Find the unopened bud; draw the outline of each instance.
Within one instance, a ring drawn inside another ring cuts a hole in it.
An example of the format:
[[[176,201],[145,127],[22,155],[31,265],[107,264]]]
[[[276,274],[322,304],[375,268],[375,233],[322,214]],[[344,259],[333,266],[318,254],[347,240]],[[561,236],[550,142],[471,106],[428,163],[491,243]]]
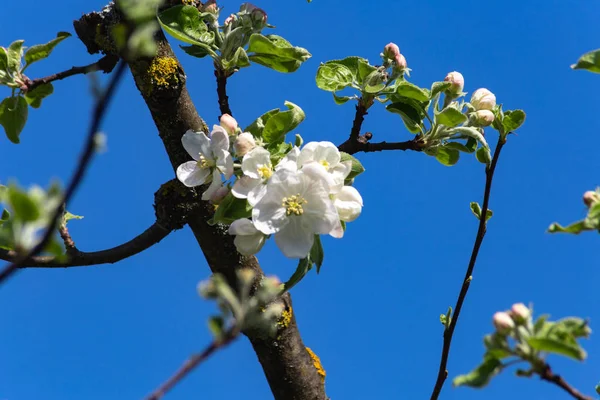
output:
[[[256,147],[256,142],[252,134],[247,132],[242,132],[244,133],[239,134],[234,143],[234,149],[237,156],[241,157]]]
[[[256,29],[260,29],[264,28],[267,24],[267,15],[265,11],[259,8],[255,8],[251,13],[251,17],[253,22],[253,27]]]
[[[403,70],[407,68],[407,62],[405,56],[402,54],[398,54],[394,59],[395,62],[398,69]]]
[[[506,333],[515,327],[514,322],[510,316],[507,312],[496,312],[493,317],[493,323],[496,329],[500,333]]]
[[[400,55],[400,50],[398,46],[394,43],[389,43],[384,47],[383,56],[384,58],[393,59],[397,56]]]
[[[459,95],[462,93],[464,86],[464,78],[462,74],[456,71],[448,73],[444,80],[446,82],[450,82],[451,84],[450,89],[449,87],[445,92],[451,95]]]
[[[224,24],[224,25],[228,25],[234,21],[237,18],[235,14],[230,14],[230,16],[225,19]]]
[[[227,131],[229,135],[233,135],[237,129],[238,125],[237,121],[233,117],[228,114],[223,114],[220,118],[220,126],[224,128]]]
[[[531,315],[531,312],[529,308],[522,303],[517,303],[512,306],[510,313],[510,315],[515,323],[519,324],[523,323],[527,321]]]
[[[583,201],[585,205],[589,208],[600,200],[600,193],[599,193],[595,191],[588,191],[584,193],[583,197]]]
[[[476,90],[473,94],[471,98],[471,103],[473,107],[477,110],[491,110],[495,107],[496,103],[496,98],[494,94],[487,89],[481,88]]]
[[[238,278],[244,283],[242,284],[248,285],[252,284],[253,281],[256,275],[256,274],[252,269],[248,268],[243,268],[245,269],[238,270]]]
[[[474,113],[475,114],[475,118],[477,125],[484,127],[486,127],[492,124],[495,118],[495,117],[492,111],[485,109],[483,110],[479,110]]]
[[[229,187],[225,186],[222,186],[219,188],[211,195],[210,200],[211,203],[217,205],[228,195],[230,191]]]
[[[198,292],[201,297],[208,299],[215,298],[217,297],[217,293],[216,286],[212,279],[202,281],[198,284],[197,289]]]
[[[218,8],[216,2],[216,0],[209,0],[203,5],[202,10],[203,12],[212,13],[217,13],[219,9]]]

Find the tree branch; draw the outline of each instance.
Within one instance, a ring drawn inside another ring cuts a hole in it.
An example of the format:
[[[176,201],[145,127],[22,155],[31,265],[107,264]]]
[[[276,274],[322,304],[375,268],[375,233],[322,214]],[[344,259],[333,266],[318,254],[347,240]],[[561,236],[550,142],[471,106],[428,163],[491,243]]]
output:
[[[85,266],[89,266],[117,262],[137,254],[151,247],[159,242],[167,236],[171,231],[156,222],[142,233],[124,244],[109,249],[92,252],[84,252],[80,251],[75,248],[71,252],[67,252],[67,256],[65,260],[52,256],[39,256],[31,257],[27,264],[20,265],[19,268],[61,268]],[[15,263],[18,257],[17,252],[0,249],[0,259]]]
[[[25,82],[25,87],[28,92],[43,84],[46,84],[57,80],[61,80],[74,75],[81,74],[86,74],[97,71],[102,71],[105,73],[111,73],[119,59],[118,57],[110,54],[106,55],[96,62],[86,66],[76,67],[72,67],[71,69],[44,77],[31,80],[27,79]]]
[[[27,254],[20,257],[0,272],[0,284],[18,270],[22,265],[26,264],[35,256],[41,252],[50,241],[63,211],[63,204],[67,204],[82,180],[93,156],[95,148],[95,136],[100,126],[106,110],[118,83],[125,70],[125,63],[121,62],[108,85],[107,89],[103,92],[96,102],[94,109],[92,121],[89,128],[86,141],[75,172],[66,190],[62,200],[52,215],[49,225],[37,245]]]
[[[365,135],[359,136],[359,141],[352,141],[348,140],[338,146],[338,149],[349,154],[354,154],[360,152],[373,152],[393,150],[400,150],[404,151],[408,150],[417,151],[422,151],[422,144],[418,136],[412,140],[401,142],[387,142],[371,143],[366,140],[371,138],[370,133],[366,133]]]
[[[574,398],[578,400],[592,400],[592,397],[583,394],[569,384],[559,375],[553,373],[550,366],[547,363],[544,368],[540,374],[540,378],[545,381],[550,382],[556,385],[561,388],[568,393]]]
[[[353,123],[349,139],[352,142],[356,142],[358,141],[362,125],[365,117],[368,113],[367,108],[364,104],[362,98],[360,98],[356,107],[355,117]]]
[[[136,84],[150,111],[174,171],[180,164],[189,161],[189,156],[181,144],[182,135],[189,129],[208,132],[208,126],[199,116],[185,86],[186,77],[163,33],[159,31],[156,36],[158,51],[154,58],[130,61],[129,65]],[[326,400],[324,381],[302,341],[292,310],[291,298],[287,293],[282,299],[290,316],[278,331],[277,340],[264,337],[260,332],[244,332],[251,342],[261,364],[276,400]],[[198,242],[212,271],[222,273],[232,286],[236,287],[236,269],[251,268],[259,279],[264,275],[255,257],[245,257],[238,253],[226,226],[208,224],[214,213],[214,206],[200,199],[201,187],[198,191],[187,188],[177,181],[163,191],[164,196],[177,196],[185,198],[187,222]],[[107,7],[101,12],[88,13],[74,23],[76,32],[91,53],[101,51],[110,52],[110,47],[99,47],[104,43],[110,43],[110,33],[112,26],[120,20],[113,6]],[[155,85],[150,66],[155,62],[166,59],[176,61],[177,68],[163,72],[168,85]]]
[[[210,356],[218,350],[227,346],[237,338],[239,334],[239,330],[234,326],[226,332],[221,340],[213,340],[213,342],[200,353],[194,355],[184,362],[184,363],[177,372],[152,393],[146,400],[159,400],[170,390],[182,380],[191,372],[203,362],[207,360]]]
[[[486,182],[484,192],[481,216],[471,256],[459,295],[451,318],[451,322],[448,328],[444,331],[443,340],[443,346],[438,373],[434,388],[430,400],[437,400],[448,374],[447,365],[453,334],[472,279],[472,275],[480,248],[486,233],[486,217],[489,207],[489,203],[493,178],[497,163],[502,149],[506,141],[500,137],[497,144],[490,166],[486,170]]]
[[[230,108],[227,94],[226,90],[227,80],[229,76],[226,72],[217,67],[216,66],[214,73],[216,78],[217,86],[217,91],[219,107],[221,114],[228,114],[231,116],[233,116],[232,112]]]

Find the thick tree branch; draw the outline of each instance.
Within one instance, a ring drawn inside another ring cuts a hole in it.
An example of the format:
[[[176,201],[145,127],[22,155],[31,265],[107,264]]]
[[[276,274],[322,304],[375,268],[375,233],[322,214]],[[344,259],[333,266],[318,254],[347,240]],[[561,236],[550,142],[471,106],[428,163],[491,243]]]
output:
[[[181,143],[182,136],[189,129],[208,132],[208,127],[198,115],[185,86],[186,77],[163,34],[159,32],[156,36],[158,51],[154,58],[137,60],[129,63],[133,77],[151,113],[174,170],[183,162],[190,160]],[[311,357],[303,343],[293,314],[290,295],[285,295],[282,299],[290,316],[283,324],[275,339],[268,338],[259,332],[244,332],[251,342],[262,366],[274,396],[278,400],[326,400],[324,382]],[[207,223],[214,213],[214,206],[199,199],[202,188],[198,191],[186,188],[178,182],[174,183],[160,192],[166,197],[174,196],[187,199],[187,221],[203,252],[212,271],[222,273],[233,286],[236,281],[236,270],[242,268],[252,268],[258,277],[264,276],[255,257],[244,257],[237,252],[232,238],[227,232],[227,227],[218,224],[212,226]],[[119,18],[112,6],[100,12],[87,14],[74,23],[77,34],[91,53],[100,51],[109,52],[110,31],[113,24],[118,23]]]
[[[58,223],[63,213],[63,204],[67,204],[82,180],[93,156],[95,149],[95,136],[98,131],[106,111],[117,85],[125,70],[125,62],[120,62],[106,90],[100,96],[96,102],[94,109],[92,121],[88,130],[86,142],[75,171],[61,201],[60,206],[56,208],[50,219],[50,223],[37,245],[27,254],[20,257],[0,272],[0,284],[18,270],[21,266],[26,264],[35,256],[41,252],[50,241]]]
[[[227,80],[229,76],[226,72],[217,67],[216,66],[214,73],[216,78],[217,86],[217,91],[219,107],[221,114],[228,114],[231,116],[233,116],[232,112],[230,108],[226,88],[227,84]]]
[[[71,69],[44,77],[31,80],[27,79],[25,82],[25,89],[28,91],[34,90],[37,86],[55,81],[64,79],[71,76],[79,74],[86,74],[97,71],[102,71],[105,73],[111,73],[120,58],[110,54],[106,55],[96,62],[86,66],[76,67],[72,67]]]
[[[20,268],[63,268],[70,267],[89,266],[117,262],[137,254],[151,247],[166,237],[171,231],[156,222],[142,233],[124,244],[106,250],[91,252],[83,252],[75,249],[67,253],[67,257],[65,260],[52,256],[39,256],[31,257],[27,263],[20,266]],[[18,257],[17,252],[0,249],[0,259],[12,262],[16,261]]]
[[[467,294],[472,278],[473,272],[481,245],[485,237],[487,224],[485,217],[489,208],[489,203],[493,178],[497,163],[502,149],[506,141],[500,137],[497,144],[490,166],[486,170],[486,179],[480,220],[471,256],[459,295],[451,318],[451,322],[448,328],[444,331],[443,340],[443,346],[439,368],[437,377],[431,397],[431,400],[437,400],[448,374],[447,366],[453,334],[455,330],[461,310]]]
[[[544,368],[540,374],[540,378],[543,380],[554,384],[561,388],[568,393],[574,398],[578,400],[592,400],[592,397],[583,394],[569,384],[559,375],[553,373],[550,366],[547,363]]]
[[[225,347],[232,343],[239,336],[239,331],[236,326],[224,333],[222,340],[213,340],[213,342],[200,353],[194,355],[184,362],[184,363],[177,372],[152,393],[146,400],[159,400],[170,390],[182,380],[191,372],[203,362],[207,360],[216,351]]]

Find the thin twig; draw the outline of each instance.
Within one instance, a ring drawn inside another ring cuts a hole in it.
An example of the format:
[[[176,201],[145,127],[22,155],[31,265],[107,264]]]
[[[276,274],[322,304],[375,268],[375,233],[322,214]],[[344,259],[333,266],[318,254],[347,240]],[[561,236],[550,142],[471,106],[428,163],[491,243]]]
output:
[[[447,365],[453,334],[472,279],[472,275],[480,248],[486,233],[486,217],[489,206],[489,202],[493,178],[498,159],[506,140],[500,137],[497,144],[490,166],[486,170],[486,181],[480,220],[479,225],[470,260],[454,310],[449,327],[444,331],[443,340],[443,346],[437,378],[430,400],[437,400],[448,374]]]
[[[239,327],[234,326],[225,332],[223,337],[219,340],[215,340],[206,348],[200,353],[194,355],[184,362],[177,372],[166,381],[157,389],[152,394],[145,399],[148,400],[158,400],[176,385],[191,372],[204,361],[210,357],[216,351],[227,346],[237,338],[239,334]]]
[[[215,68],[214,74],[216,78],[217,84],[217,90],[219,107],[221,114],[228,114],[232,116],[232,112],[230,108],[226,88],[227,84],[227,80],[229,76],[226,72],[219,68]]]
[[[81,74],[87,74],[96,71],[102,71],[105,73],[110,73],[116,65],[119,59],[116,55],[106,55],[96,62],[86,66],[76,67],[72,67],[71,69],[44,77],[25,81],[25,87],[28,92],[40,85],[49,83],[57,80],[61,80],[74,75]]]
[[[581,393],[576,389],[569,384],[559,375],[553,373],[549,365],[547,363],[544,368],[540,374],[541,379],[545,381],[550,382],[556,385],[564,390],[568,393],[574,398],[578,400],[592,400],[592,397],[587,396]]]
[[[412,140],[401,142],[386,142],[372,143],[364,141],[356,141],[352,142],[348,140],[338,146],[338,149],[349,154],[354,154],[360,152],[372,152],[394,150],[398,150],[407,151],[405,150],[419,151],[423,150],[418,138]]]
[[[57,225],[62,215],[63,205],[68,203],[77,188],[80,184],[95,151],[95,137],[117,85],[125,70],[126,64],[124,61],[120,61],[114,74],[107,88],[97,101],[94,109],[92,121],[88,132],[85,145],[74,174],[66,190],[60,206],[56,208],[50,220],[51,221],[38,244],[29,252],[8,266],[0,272],[0,284],[20,268],[20,266],[26,264],[34,256],[40,253],[50,241]]]
[[[349,139],[350,142],[357,142],[359,138],[362,125],[364,119],[367,114],[367,108],[364,104],[362,98],[360,98],[356,107],[355,117],[353,123]]]
[[[151,247],[166,237],[171,231],[156,222],[139,235],[127,242],[118,246],[104,250],[92,252],[83,252],[76,249],[70,253],[67,251],[67,258],[63,259],[52,256],[38,256],[30,257],[29,261],[25,264],[21,264],[18,268],[61,268],[98,265],[100,264],[115,263],[135,255]],[[0,259],[11,262],[16,262],[18,258],[18,254],[12,251],[0,249]]]

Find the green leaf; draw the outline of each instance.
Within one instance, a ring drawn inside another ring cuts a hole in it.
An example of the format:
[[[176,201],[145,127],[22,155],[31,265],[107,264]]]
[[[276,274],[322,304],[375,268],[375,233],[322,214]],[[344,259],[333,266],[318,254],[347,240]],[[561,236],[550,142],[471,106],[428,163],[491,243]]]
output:
[[[400,115],[407,129],[413,133],[419,133],[422,120],[425,115],[425,111],[421,104],[411,99],[394,98],[394,102],[386,106],[386,110]]]
[[[180,48],[187,54],[197,58],[202,58],[212,53],[209,50],[209,46],[205,46],[195,45],[186,46],[180,45]]]
[[[590,227],[588,221],[582,220],[569,225],[565,227],[561,226],[560,224],[556,223],[551,224],[547,231],[550,233],[567,233],[578,234],[584,231],[593,229],[593,227]]]
[[[329,63],[322,64],[317,71],[316,80],[317,87],[323,90],[333,92],[341,90],[351,85],[354,77],[350,69],[344,65],[335,63],[327,62]]]
[[[580,57],[576,64],[571,65],[571,68],[576,70],[581,69],[587,70],[596,73],[600,73],[600,49],[599,49],[586,53]]]
[[[464,152],[469,153],[474,153],[477,145],[476,141],[474,141],[475,145],[475,148],[464,145],[462,143],[456,142],[449,142],[444,145],[444,147],[451,149],[453,149]]]
[[[488,165],[491,161],[491,155],[489,149],[486,147],[480,147],[476,152],[476,157],[478,161],[484,164]]]
[[[352,165],[351,166],[351,170],[347,177],[346,176],[345,182],[349,183],[353,179],[365,171],[365,169],[358,159],[349,154],[344,152],[340,152],[341,157],[340,161],[342,162],[351,161]]]
[[[219,204],[213,217],[213,221],[223,223],[228,225],[238,219],[251,217],[251,208],[245,199],[239,199],[234,197],[230,192]]]
[[[8,193],[8,199],[12,207],[16,219],[25,222],[33,222],[40,218],[41,214],[41,211],[36,202],[25,193],[11,186]]]
[[[64,211],[66,212],[63,215],[61,225],[66,226],[68,222],[69,221],[74,219],[79,220],[84,218],[83,216],[72,214],[72,213],[68,211]]]
[[[494,376],[500,372],[502,368],[502,363],[498,359],[489,357],[485,359],[483,363],[474,370],[467,374],[456,377],[453,381],[453,386],[467,386],[475,388],[481,388],[486,386]]]
[[[481,219],[481,210],[482,212],[480,205],[476,202],[471,202],[470,205],[471,210],[478,220]],[[486,223],[493,215],[493,211],[488,209],[486,213]]]
[[[211,316],[208,321],[208,325],[209,329],[214,337],[218,340],[222,338],[224,332],[223,332],[225,324],[224,318],[221,316]]]
[[[320,235],[315,235],[313,245],[310,251],[310,261],[315,264],[316,268],[317,274],[319,273],[324,259],[324,252],[320,238]]]
[[[14,97],[9,97],[3,100],[0,104],[0,125],[2,125],[9,140],[14,143],[19,143],[20,141],[19,136],[25,125],[28,114],[28,109],[27,102],[23,96],[16,96]]]
[[[430,100],[430,94],[428,90],[419,87],[409,82],[405,81],[400,81],[396,89],[396,94],[400,96],[413,99],[422,102],[426,102]]]
[[[284,103],[288,110],[275,113],[266,121],[262,135],[265,141],[269,143],[278,143],[283,141],[286,134],[296,128],[304,119],[305,115],[302,109],[293,103],[287,101]]]
[[[354,97],[346,96],[339,96],[334,92],[332,92],[334,99],[335,103],[339,105],[341,105],[352,99]]]
[[[597,394],[600,394],[600,383],[595,386],[595,390]]]
[[[6,72],[8,68],[8,58],[7,49],[4,49],[6,48],[0,46],[0,79],[7,74],[6,73]]]
[[[161,26],[167,33],[177,39],[189,44],[195,45],[207,48],[208,47],[206,42],[210,37],[207,26],[200,18],[200,12],[196,7],[189,5],[179,5],[167,9],[158,15],[158,19]]]
[[[364,90],[366,93],[373,94],[379,93],[381,91],[385,88],[385,81],[383,72],[376,69],[369,74],[364,80]]]
[[[447,82],[441,81],[438,82],[434,82],[432,85],[431,90],[430,99],[433,99],[437,94],[442,92],[451,87],[451,82]]]
[[[455,127],[467,121],[467,116],[458,110],[452,107],[447,107],[436,115],[436,121],[440,124],[442,124],[448,127]]]
[[[259,64],[275,70],[279,72],[287,73],[296,71],[301,65],[305,61],[311,57],[311,54],[304,48],[292,46],[288,41],[277,35],[270,35],[266,36],[256,33],[251,35],[249,42],[248,53],[255,53],[248,56],[250,60]]]
[[[26,92],[24,96],[26,101],[31,107],[35,108],[39,108],[43,99],[53,93],[53,86],[50,82],[45,84],[42,84],[36,87],[32,90]]]
[[[7,221],[10,217],[10,212],[8,210],[4,209],[3,210],[0,217],[0,222],[4,222]]]
[[[243,130],[245,132],[250,132],[253,136],[258,138],[261,137],[267,121],[274,115],[281,111],[278,109],[272,109],[259,117]]]
[[[21,69],[21,61],[23,53],[23,47],[24,39],[15,41],[8,47],[7,52],[8,59],[7,60],[7,64],[8,69],[12,74],[19,73]]]
[[[313,264],[309,260],[309,256],[300,260],[299,261],[297,268],[293,275],[290,278],[284,285],[284,292],[288,291],[298,283],[301,281],[311,268]]]
[[[30,47],[25,53],[25,62],[27,66],[35,62],[39,61],[48,57],[56,46],[63,40],[71,36],[71,34],[67,32],[58,32],[56,37],[50,41],[44,44],[36,45]]]
[[[451,148],[443,147],[438,147],[436,154],[436,159],[442,164],[446,166],[451,166],[455,165],[458,161],[460,157],[459,151]]]
[[[504,117],[502,121],[503,128],[505,133],[509,133],[516,130],[524,123],[526,116],[523,110],[508,110],[504,112]]]
[[[587,356],[585,351],[576,343],[570,343],[565,340],[561,340],[557,338],[549,338],[531,337],[526,340],[530,346],[536,350],[551,353],[567,356],[576,360],[583,361]]]

